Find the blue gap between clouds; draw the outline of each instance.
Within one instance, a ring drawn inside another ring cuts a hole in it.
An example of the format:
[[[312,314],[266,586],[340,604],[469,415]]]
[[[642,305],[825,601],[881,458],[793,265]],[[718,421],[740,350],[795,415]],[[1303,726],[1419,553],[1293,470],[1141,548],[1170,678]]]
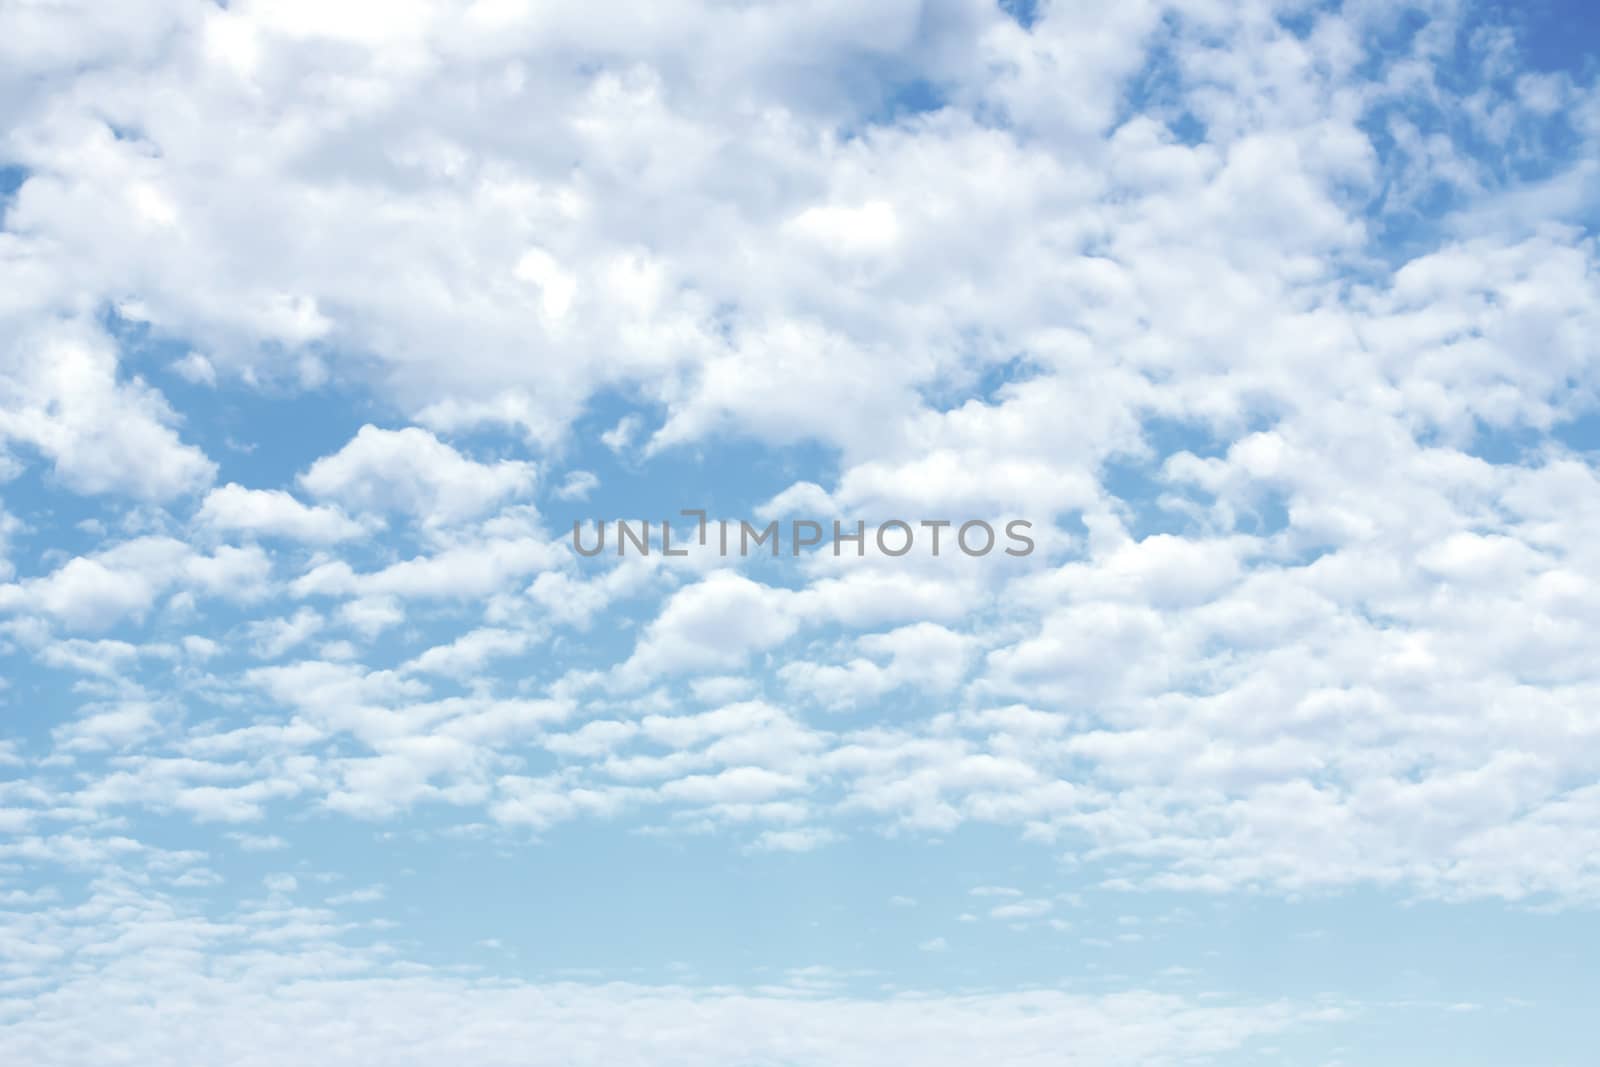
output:
[[[1030,31],[1040,16],[1038,0],[998,0],[998,6],[1022,28]]]
[[[1573,162],[1584,143],[1563,112],[1544,119],[1526,116],[1503,146],[1486,140],[1473,129],[1467,116],[1414,97],[1376,107],[1357,123],[1382,160],[1401,158],[1388,125],[1399,117],[1412,123],[1422,137],[1443,134],[1487,170],[1496,190],[1551,178]],[[1511,16],[1517,54],[1532,63],[1484,84],[1481,73],[1481,42],[1474,32],[1486,24],[1466,28],[1455,37],[1453,53],[1435,69],[1440,83],[1455,94],[1468,95],[1486,88],[1505,99],[1515,99],[1515,77],[1532,69],[1581,75],[1594,72],[1593,52],[1551,47],[1552,29],[1548,22],[1495,10],[1495,25],[1508,25],[1504,20]],[[1372,206],[1373,221],[1382,239],[1375,249],[1391,267],[1436,249],[1453,212],[1471,205],[1472,195],[1437,182],[1410,205],[1389,204],[1395,174],[1389,173]],[[1428,21],[1419,11],[1401,12],[1390,32],[1377,38],[1357,73],[1363,78],[1378,78],[1382,65],[1407,52]],[[1551,3],[1549,8],[1566,8],[1574,5]]]
[[[367,423],[394,428],[405,423],[396,413],[375,401],[369,391],[332,384],[306,389],[297,383],[266,381],[249,386],[230,379],[226,371],[219,369],[217,386],[189,382],[171,367],[194,349],[190,343],[160,335],[147,324],[125,318],[112,309],[106,310],[101,323],[121,347],[124,365],[160,389],[181,420],[176,428],[182,440],[201,448],[218,466],[217,483],[237,482],[251,489],[293,488],[294,479],[317,459],[341,449]],[[284,352],[284,363],[290,364],[296,354]]]
[[[717,434],[700,441],[674,446],[644,458],[643,445],[662,423],[663,410],[619,391],[609,390],[592,397],[583,415],[578,418],[561,457],[561,467],[549,471],[542,508],[550,529],[569,541],[574,521],[582,522],[586,545],[593,545],[595,521],[608,523],[606,552],[592,563],[579,562],[584,571],[606,567],[615,559],[615,520],[649,520],[658,547],[660,522],[671,519],[678,544],[693,536],[696,520],[679,515],[683,509],[704,509],[710,518],[745,519],[758,525],[755,509],[799,481],[814,481],[826,487],[838,477],[838,459],[832,448],[813,440],[773,446],[748,438]],[[565,471],[586,470],[596,475],[600,485],[584,500],[562,500],[550,492],[564,481]],[[629,447],[617,454],[600,442],[601,435],[629,416],[638,419],[638,428]],[[784,561],[752,556],[751,570],[782,574]]]
[[[8,165],[0,167],[0,230],[5,230],[10,209],[14,202],[16,194],[29,176],[29,171],[21,166]]]
[[[1225,455],[1231,439],[1220,436],[1201,424],[1155,416],[1146,418],[1141,428],[1148,451],[1141,455],[1122,454],[1111,457],[1102,467],[1101,478],[1104,488],[1122,502],[1130,534],[1139,540],[1157,534],[1177,535],[1192,531],[1194,521],[1183,512],[1161,506],[1162,495],[1183,497],[1204,506],[1194,489],[1164,482],[1159,475],[1166,460],[1177,454],[1187,452],[1202,458],[1219,458]],[[1288,524],[1287,502],[1280,493],[1272,492],[1261,495],[1253,512],[1241,516],[1237,532],[1266,537],[1284,530]],[[1249,425],[1238,436],[1265,429],[1265,425]]]

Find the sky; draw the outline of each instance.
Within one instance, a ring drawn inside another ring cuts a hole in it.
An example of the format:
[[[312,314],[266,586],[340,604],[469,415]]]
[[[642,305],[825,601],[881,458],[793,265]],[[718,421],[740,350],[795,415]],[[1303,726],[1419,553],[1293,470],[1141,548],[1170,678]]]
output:
[[[1565,1067],[1592,1064],[1600,905],[1600,97],[1593,22],[1581,3],[958,0],[386,1],[0,0],[0,1062],[46,1067],[708,1065],[743,1067],[1239,1065]],[[719,523],[779,526],[780,551],[721,552]],[[864,530],[863,542],[793,548],[794,523]],[[652,551],[616,553],[616,521],[652,524]],[[951,549],[966,522],[1002,533],[991,553]],[[897,519],[916,536],[903,555],[876,540]],[[1028,522],[1032,551],[1004,553],[1010,521]],[[573,550],[600,523],[613,538],[596,557]]]

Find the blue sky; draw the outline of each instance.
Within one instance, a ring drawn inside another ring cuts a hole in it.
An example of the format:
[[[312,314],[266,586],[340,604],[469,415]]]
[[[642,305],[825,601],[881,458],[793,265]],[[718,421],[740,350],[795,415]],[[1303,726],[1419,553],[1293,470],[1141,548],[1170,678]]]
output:
[[[47,1065],[929,1064],[1577,1065],[1590,1062],[1600,858],[1600,441],[1596,217],[1600,105],[1593,34],[1579,4],[1043,3],[575,3],[0,4],[0,1061]],[[693,545],[691,508],[728,522],[1030,521],[1034,553],[732,556]],[[576,554],[573,523],[670,520],[687,557]]]

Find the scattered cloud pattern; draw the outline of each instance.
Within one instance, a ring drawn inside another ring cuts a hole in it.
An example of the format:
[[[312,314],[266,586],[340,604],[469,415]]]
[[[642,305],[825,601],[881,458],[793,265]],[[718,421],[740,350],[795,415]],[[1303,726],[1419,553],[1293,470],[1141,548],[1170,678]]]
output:
[[[1197,0],[582,4],[485,0],[0,3],[0,1061],[33,1064],[958,1064],[1584,1063],[1600,883],[1600,269],[1600,92],[1584,8]],[[1026,556],[818,551],[725,557],[680,510],[731,521],[1031,520],[1038,550]],[[574,553],[573,523],[671,520],[682,556]]]

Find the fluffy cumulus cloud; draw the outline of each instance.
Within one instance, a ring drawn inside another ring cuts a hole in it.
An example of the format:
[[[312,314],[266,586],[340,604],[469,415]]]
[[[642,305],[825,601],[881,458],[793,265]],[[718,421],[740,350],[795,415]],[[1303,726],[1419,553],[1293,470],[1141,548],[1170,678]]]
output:
[[[225,1062],[883,1062],[1185,1063],[1207,1056],[1332,1063],[1379,1005],[1262,995],[1196,939],[1240,900],[1375,901],[1381,919],[1402,905],[1514,924],[1532,906],[1559,922],[1600,900],[1600,549],[1599,251],[1593,229],[1600,89],[1537,16],[1514,26],[1477,4],[897,1],[871,4],[245,3],[0,4],[0,834],[0,1054],[29,1064],[178,1063],[204,1046]],[[577,554],[565,535],[599,517],[651,523],[652,552]],[[1023,557],[962,551],[961,524],[1024,519],[1037,548]],[[730,930],[754,910],[780,933],[673,938],[710,915]],[[795,549],[795,520],[863,537]],[[531,855],[526,887],[516,896],[487,872]],[[782,541],[726,555],[744,532],[776,520]],[[917,544],[897,557],[874,535],[898,516]],[[1449,967],[1407,1004],[1431,1003],[1460,976]],[[1457,956],[1422,942],[1407,974]],[[1049,945],[1124,955],[1067,964]]]
[[[214,477],[215,465],[196,448],[183,442],[174,428],[176,416],[158,392],[139,379],[119,380],[118,356],[110,340],[92,327],[21,315],[13,320],[7,336],[0,374],[0,445],[13,443],[40,454],[67,488],[84,493],[118,492],[161,501],[206,487]]]
[[[317,460],[299,479],[306,490],[319,497],[339,500],[358,510],[403,512],[429,521],[461,519],[480,514],[501,500],[528,492],[534,482],[534,467],[527,462],[508,460],[493,464],[477,464],[426,431],[412,426],[398,431],[384,430],[368,425],[340,451]]]
[[[363,528],[334,508],[307,506],[283,490],[251,490],[231,483],[206,494],[197,517],[200,522],[222,531],[253,533],[316,543],[346,540],[359,535]]]

